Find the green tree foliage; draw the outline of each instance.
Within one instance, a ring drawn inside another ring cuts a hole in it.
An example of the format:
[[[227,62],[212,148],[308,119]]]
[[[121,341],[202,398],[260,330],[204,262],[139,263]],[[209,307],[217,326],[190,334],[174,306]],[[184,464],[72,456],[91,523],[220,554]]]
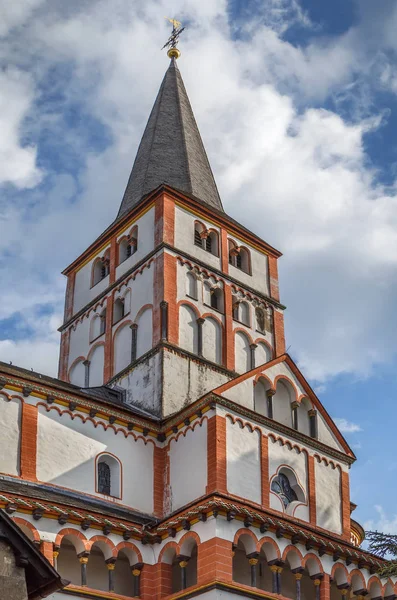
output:
[[[368,550],[377,556],[386,560],[383,566],[379,569],[378,574],[382,577],[388,577],[397,576],[397,535],[386,534],[376,531],[366,532],[366,539],[369,543]]]

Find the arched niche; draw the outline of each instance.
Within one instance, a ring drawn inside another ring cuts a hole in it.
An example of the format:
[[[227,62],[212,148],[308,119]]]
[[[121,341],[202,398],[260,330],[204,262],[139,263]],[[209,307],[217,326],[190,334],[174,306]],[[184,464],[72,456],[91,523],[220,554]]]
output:
[[[197,355],[198,349],[198,331],[197,316],[194,310],[189,305],[181,305],[179,309],[179,343],[180,347]]]
[[[126,323],[117,330],[114,336],[114,374],[118,373],[128,366],[131,362],[131,352],[132,334],[130,326],[130,323]]]
[[[250,341],[248,337],[242,332],[238,331],[235,335],[235,371],[238,373],[244,373],[250,370]]]
[[[222,364],[222,327],[216,320],[208,316],[204,321],[203,328],[203,356],[208,360],[218,364]]]
[[[153,334],[152,319],[152,308],[148,307],[141,313],[137,320],[137,348],[136,357],[138,358],[147,352],[152,348],[152,338]]]
[[[294,389],[290,383],[284,379],[277,381],[276,392],[273,398],[273,416],[275,420],[289,427],[292,427],[292,411],[291,404],[295,399]]]

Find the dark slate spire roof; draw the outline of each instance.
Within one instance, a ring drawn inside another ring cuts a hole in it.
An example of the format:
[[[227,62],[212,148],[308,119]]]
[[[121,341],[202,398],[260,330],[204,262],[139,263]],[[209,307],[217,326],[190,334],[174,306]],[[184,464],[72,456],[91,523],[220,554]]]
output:
[[[119,211],[118,218],[128,212],[140,201],[142,197],[162,184],[166,184],[179,190],[189,193],[216,209],[223,210],[222,204],[205,150],[179,70],[173,57],[165,75],[145,129]]]

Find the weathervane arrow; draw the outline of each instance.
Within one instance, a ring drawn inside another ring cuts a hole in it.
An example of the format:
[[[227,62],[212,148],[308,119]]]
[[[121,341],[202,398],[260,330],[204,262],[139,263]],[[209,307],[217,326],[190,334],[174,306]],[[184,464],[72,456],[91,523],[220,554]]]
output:
[[[167,54],[171,58],[179,58],[181,53],[177,46],[179,39],[180,34],[184,31],[185,27],[182,27],[182,23],[175,19],[171,19],[167,17],[165,17],[172,25],[173,27],[171,35],[162,49],[169,48]]]

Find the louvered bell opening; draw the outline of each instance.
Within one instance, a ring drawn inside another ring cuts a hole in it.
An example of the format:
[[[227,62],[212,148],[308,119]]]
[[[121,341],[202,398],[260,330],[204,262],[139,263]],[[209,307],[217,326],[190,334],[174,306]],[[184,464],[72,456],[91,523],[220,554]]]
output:
[[[197,230],[195,230],[194,237],[194,244],[200,247],[202,247],[203,246],[202,241],[202,237],[201,239],[200,232]]]

